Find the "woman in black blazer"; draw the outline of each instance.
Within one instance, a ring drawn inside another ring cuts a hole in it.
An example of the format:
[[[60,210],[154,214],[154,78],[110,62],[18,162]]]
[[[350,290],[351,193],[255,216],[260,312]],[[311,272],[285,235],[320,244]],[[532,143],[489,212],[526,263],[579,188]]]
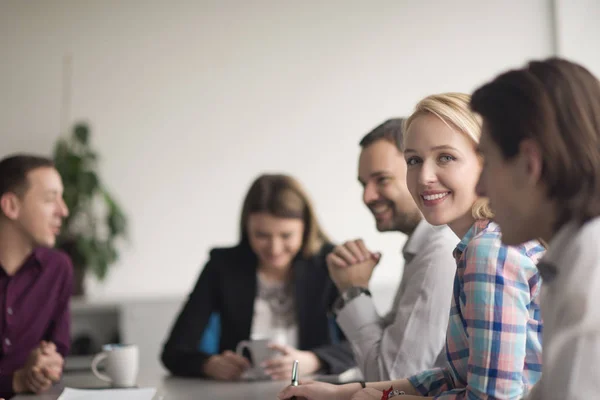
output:
[[[290,379],[292,360],[299,360],[300,372],[304,375],[318,372],[334,374],[340,373],[355,365],[351,349],[328,312],[338,293],[328,275],[325,258],[333,247],[319,225],[309,199],[297,181],[286,175],[263,175],[254,181],[245,199],[242,211],[240,242],[235,247],[214,249],[195,286],[173,327],[162,353],[162,362],[174,375],[189,376],[203,376],[224,380],[238,380],[249,367],[248,361],[234,352],[239,341],[269,337],[281,355],[270,361],[265,371],[274,379]]]

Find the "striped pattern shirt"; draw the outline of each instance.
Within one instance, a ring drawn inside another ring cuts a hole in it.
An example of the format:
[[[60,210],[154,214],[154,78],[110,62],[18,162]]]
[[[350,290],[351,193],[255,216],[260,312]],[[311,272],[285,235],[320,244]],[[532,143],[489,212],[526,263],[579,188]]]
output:
[[[498,225],[486,220],[476,221],[454,251],[457,267],[446,341],[447,367],[425,371],[409,378],[412,385],[423,395],[445,400],[459,400],[520,399],[541,377],[542,325],[539,304],[541,280],[536,264],[546,251],[538,241],[531,241],[519,246],[506,246],[501,243],[501,234]]]

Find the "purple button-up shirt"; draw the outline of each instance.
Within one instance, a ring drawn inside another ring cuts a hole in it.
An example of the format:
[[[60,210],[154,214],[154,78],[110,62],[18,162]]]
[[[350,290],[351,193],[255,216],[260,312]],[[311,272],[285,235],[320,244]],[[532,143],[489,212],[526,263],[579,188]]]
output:
[[[12,385],[13,373],[24,366],[31,351],[38,346],[42,340],[51,341],[56,345],[58,351],[64,358],[67,354],[70,346],[70,311],[69,304],[73,281],[73,269],[69,257],[64,253],[51,249],[37,248],[14,276],[8,276],[2,267],[0,270],[0,397],[9,397],[13,395]]]

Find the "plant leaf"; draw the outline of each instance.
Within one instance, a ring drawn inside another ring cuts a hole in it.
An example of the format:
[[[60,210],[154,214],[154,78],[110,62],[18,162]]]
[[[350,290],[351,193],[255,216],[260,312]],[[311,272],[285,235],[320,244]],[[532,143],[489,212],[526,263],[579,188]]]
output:
[[[97,165],[98,155],[90,146],[90,130],[86,124],[77,124],[74,128],[71,135],[67,137],[60,137],[55,143],[53,155],[56,168],[62,177],[64,189],[63,198],[69,210],[69,215],[63,222],[63,228],[57,240],[57,246],[69,254],[74,265],[94,274],[100,280],[105,279],[111,264],[118,260],[119,254],[115,239],[126,235],[127,225],[127,219],[120,206],[105,189],[98,175]],[[97,215],[94,207],[96,198],[99,193],[106,206],[106,217],[102,218]],[[108,238],[100,237],[99,232],[108,232]],[[103,223],[107,229],[102,229]]]
[[[89,198],[93,196],[94,192],[98,189],[99,185],[99,180],[95,172],[91,171],[85,171],[79,174],[78,187],[78,192],[84,195]]]
[[[89,135],[89,129],[87,125],[83,124],[77,124],[74,129],[74,136],[76,140],[80,143],[84,145],[88,145]]]

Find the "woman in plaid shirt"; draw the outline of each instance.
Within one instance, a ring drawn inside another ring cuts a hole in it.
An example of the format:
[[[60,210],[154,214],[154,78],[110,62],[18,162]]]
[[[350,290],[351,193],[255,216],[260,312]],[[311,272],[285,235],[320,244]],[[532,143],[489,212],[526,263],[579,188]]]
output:
[[[409,378],[390,382],[369,383],[363,391],[357,383],[340,386],[332,386],[322,383],[310,383],[283,390],[279,397],[301,396],[310,400],[341,399],[381,399],[385,389],[393,388],[406,393],[402,399],[427,397],[446,400],[479,399],[519,399],[539,380],[541,373],[541,319],[538,299],[541,285],[540,275],[535,266],[546,250],[538,241],[531,241],[515,247],[502,245],[500,229],[491,219],[493,215],[486,200],[477,196],[475,190],[482,166],[482,159],[477,151],[481,130],[480,120],[469,110],[470,95],[455,93],[428,96],[417,104],[415,112],[406,122],[404,154],[408,165],[407,182],[410,191],[427,221],[434,225],[447,225],[462,239],[454,251],[457,266],[452,303],[446,341],[447,367],[425,371]]]

